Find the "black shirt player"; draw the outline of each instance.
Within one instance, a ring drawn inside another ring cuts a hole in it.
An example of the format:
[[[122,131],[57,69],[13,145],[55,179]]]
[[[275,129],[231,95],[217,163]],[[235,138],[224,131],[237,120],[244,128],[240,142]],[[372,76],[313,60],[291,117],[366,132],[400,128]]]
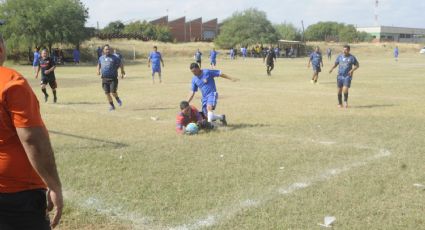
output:
[[[267,73],[268,76],[271,76],[271,72],[274,68],[274,61],[276,61],[276,55],[272,46],[269,46],[269,49],[268,49],[266,54],[264,58],[263,57],[263,62],[266,61]]]
[[[50,87],[54,96],[54,98],[53,102],[56,103],[57,101],[57,96],[56,91],[57,85],[54,71],[56,67],[56,65],[54,61],[46,54],[48,54],[46,49],[42,50],[38,68],[35,77],[38,78],[38,75],[41,69],[41,89],[45,97],[45,102],[47,102],[49,95],[47,94],[46,87],[48,83]]]

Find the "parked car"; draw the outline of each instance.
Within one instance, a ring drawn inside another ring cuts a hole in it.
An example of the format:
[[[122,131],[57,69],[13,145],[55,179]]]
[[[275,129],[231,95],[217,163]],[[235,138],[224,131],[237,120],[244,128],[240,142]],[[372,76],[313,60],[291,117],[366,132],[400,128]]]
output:
[[[421,54],[425,54],[425,47],[424,47],[418,52]]]

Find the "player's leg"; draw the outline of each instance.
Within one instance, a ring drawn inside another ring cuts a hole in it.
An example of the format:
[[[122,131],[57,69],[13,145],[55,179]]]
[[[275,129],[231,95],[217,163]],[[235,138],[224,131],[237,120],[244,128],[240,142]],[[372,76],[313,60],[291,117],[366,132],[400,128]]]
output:
[[[53,102],[56,103],[57,101],[57,84],[55,79],[54,79],[50,81],[49,80],[49,85],[52,90],[53,95],[54,97]]]
[[[207,114],[208,122],[219,120],[224,124],[222,125],[227,125],[227,121],[226,120],[225,115],[218,114],[214,114],[215,106],[216,108],[218,98],[218,94],[215,92],[207,97]]]
[[[274,63],[269,63],[270,68],[269,71],[269,76],[271,76],[271,72],[274,68]]]
[[[118,79],[114,79],[111,84],[111,94],[115,99],[120,107],[121,105],[122,107],[122,101],[119,97],[117,92],[118,86]]]
[[[343,105],[342,100],[342,94],[343,84],[344,80],[342,76],[338,76],[337,81],[337,88],[338,88],[337,92],[338,96],[338,107],[341,108],[342,108]]]
[[[157,72],[158,72],[159,82],[159,83],[163,83],[162,82],[161,69],[159,68]]]
[[[152,84],[156,83],[155,82],[155,72],[153,68],[152,70]]]
[[[47,79],[43,78],[42,77],[41,84],[41,90],[44,95],[45,101],[46,103],[48,100],[49,95],[47,93],[46,87],[48,83]]]
[[[113,100],[111,96],[111,81],[106,79],[102,79],[102,87],[107,98],[107,100],[110,106],[109,111],[115,110],[115,106],[113,102]]]
[[[342,91],[344,95],[344,107],[347,108],[348,108],[348,101],[349,89],[351,85],[351,79],[353,78],[349,77],[346,77],[344,81],[344,83]]]

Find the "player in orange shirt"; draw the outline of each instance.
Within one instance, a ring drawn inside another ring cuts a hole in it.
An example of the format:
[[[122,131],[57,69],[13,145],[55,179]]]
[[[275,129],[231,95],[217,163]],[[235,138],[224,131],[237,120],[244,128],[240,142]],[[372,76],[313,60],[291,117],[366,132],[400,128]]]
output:
[[[44,230],[57,226],[61,217],[63,202],[61,184],[56,167],[54,156],[47,130],[41,118],[38,100],[25,78],[15,71],[2,66],[6,56],[4,42],[0,34],[0,226],[0,230],[19,229]],[[50,222],[46,216],[46,209],[50,211],[55,207],[53,218]]]
[[[184,134],[185,132],[185,128],[188,124],[192,123],[196,123],[201,129],[213,129],[213,125],[205,120],[203,114],[199,112],[195,106],[191,106],[187,101],[181,101],[180,106],[181,112],[177,115],[176,120],[176,129],[177,133]]]

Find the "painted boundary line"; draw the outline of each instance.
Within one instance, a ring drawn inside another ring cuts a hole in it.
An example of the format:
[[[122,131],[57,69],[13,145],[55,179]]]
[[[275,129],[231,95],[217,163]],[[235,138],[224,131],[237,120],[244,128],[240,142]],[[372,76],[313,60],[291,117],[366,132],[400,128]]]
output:
[[[299,181],[292,184],[279,187],[255,199],[249,199],[241,201],[237,204],[228,207],[219,212],[209,214],[207,216],[187,224],[170,228],[170,230],[195,230],[216,225],[222,221],[232,219],[239,213],[251,208],[259,207],[273,200],[285,195],[289,195],[295,192],[312,186],[322,182],[325,182],[341,174],[366,165],[381,158],[388,157],[392,154],[388,149],[379,149],[378,153],[361,161],[357,161],[342,167],[329,169],[311,178]]]

